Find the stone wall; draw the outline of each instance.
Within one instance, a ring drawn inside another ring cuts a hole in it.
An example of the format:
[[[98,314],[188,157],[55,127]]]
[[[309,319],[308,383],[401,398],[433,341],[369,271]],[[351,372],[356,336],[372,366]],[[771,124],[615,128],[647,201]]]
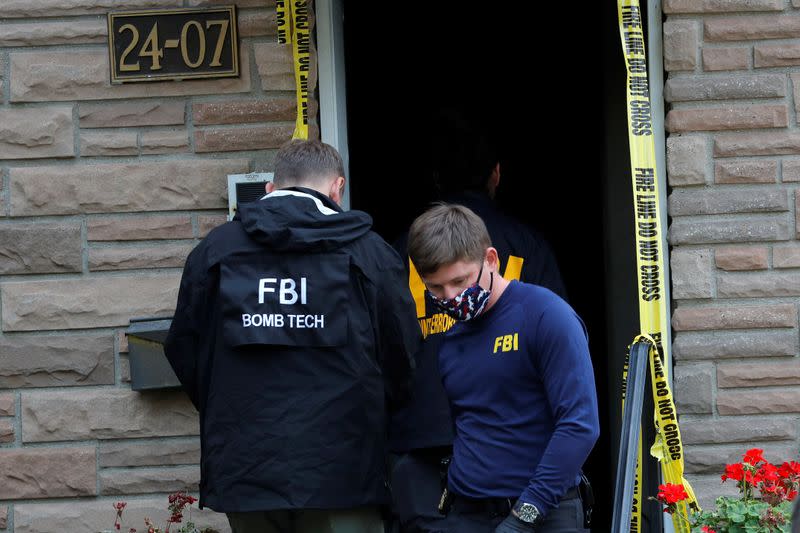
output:
[[[672,283],[675,306],[673,317],[676,394],[686,448],[686,472],[707,505],[722,491],[736,491],[732,485],[719,486],[724,463],[736,461],[749,446],[763,447],[771,460],[797,459],[800,410],[800,365],[798,359],[798,297],[800,293],[800,131],[797,124],[800,87],[800,0],[664,0],[664,59],[668,77],[664,93],[670,108],[666,118],[668,165]]]
[[[296,110],[290,49],[276,44],[276,14],[273,0],[1,0],[0,11],[0,261],[0,530],[19,533],[112,530],[114,501],[128,500],[127,525],[142,529],[144,516],[166,519],[166,493],[182,489],[197,493],[199,448],[197,413],[182,392],[132,392],[124,330],[131,317],[172,314],[183,260],[200,238],[226,218],[226,174],[270,170],[276,147],[291,138]],[[110,85],[105,12],[109,10],[231,4],[239,6],[241,76],[237,79]],[[224,516],[196,512],[197,523],[228,530]]]

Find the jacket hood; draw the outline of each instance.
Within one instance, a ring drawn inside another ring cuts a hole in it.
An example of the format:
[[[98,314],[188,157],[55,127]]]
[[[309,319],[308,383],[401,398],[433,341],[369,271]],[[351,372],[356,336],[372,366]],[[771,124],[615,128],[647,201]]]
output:
[[[336,249],[363,236],[371,230],[372,218],[363,211],[353,210],[345,212],[326,196],[311,189],[300,187],[293,187],[274,191],[258,201],[242,204],[238,214],[244,229],[251,238],[277,251],[323,251]]]

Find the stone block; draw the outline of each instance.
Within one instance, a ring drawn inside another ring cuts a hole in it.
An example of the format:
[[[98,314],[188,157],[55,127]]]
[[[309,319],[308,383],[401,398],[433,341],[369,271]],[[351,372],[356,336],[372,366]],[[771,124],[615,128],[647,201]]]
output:
[[[79,105],[79,112],[80,126],[84,128],[113,128],[147,126],[180,125],[184,124],[185,118],[185,106],[184,102],[168,101],[144,101],[117,103],[83,103]]]
[[[87,222],[87,235],[89,241],[124,241],[170,239],[183,239],[192,238],[193,234],[191,219],[188,215],[159,215],[147,216],[133,215],[96,218],[90,218]]]
[[[188,160],[110,164],[13,168],[9,170],[10,178],[11,216],[63,215],[68,214],[210,209],[227,207],[226,174],[248,173],[249,159],[192,159]]]
[[[717,410],[720,415],[737,415],[783,413],[795,413],[800,412],[800,389],[756,389],[752,390],[720,390],[717,394]]]
[[[685,460],[686,472],[690,474],[715,474],[720,475],[726,470],[724,465],[741,462],[746,449],[741,446],[731,446],[722,444],[716,446],[702,445],[690,445],[686,447]],[[781,443],[769,443],[763,444],[759,443],[758,447],[763,449],[765,458],[770,461],[774,461],[779,465],[784,461],[795,460],[797,456],[797,451],[788,445]],[[729,481],[724,484],[732,483]]]
[[[663,25],[664,68],[668,71],[691,71],[695,69],[697,62],[697,56],[699,33],[697,22],[693,20],[686,20],[682,19],[676,20],[668,19]]]
[[[39,0],[35,1],[27,0],[4,0],[0,5],[0,19],[8,17],[13,18],[25,17],[36,18],[41,18],[63,16],[73,16],[91,14],[100,14],[105,15],[107,11],[119,8],[118,0]],[[183,5],[181,0],[125,0],[125,9],[176,7]]]
[[[741,190],[714,189],[692,190],[681,189],[674,191],[669,198],[669,211],[671,216],[746,213],[784,212],[789,210],[788,199],[784,190],[770,190],[753,189],[744,194]]]
[[[765,155],[791,155],[800,153],[800,134],[788,131],[768,132],[723,133],[714,137],[714,157],[722,157],[754,156]]]
[[[795,104],[794,106],[797,113],[800,108],[800,101],[797,99],[800,98],[800,74],[790,74],[790,78],[792,82],[792,88]]]
[[[0,367],[0,388],[8,388],[97,385],[114,383],[114,352],[113,337],[109,335],[87,334],[78,335],[6,335],[0,338],[0,351],[3,355],[3,363]]]
[[[757,68],[782,67],[800,65],[800,45],[796,45],[785,43],[779,45],[754,45],[754,66]]]
[[[125,329],[121,329],[117,331],[117,341],[118,351],[121,353],[128,353],[128,341],[127,334]]]
[[[72,20],[68,22],[47,22],[40,19],[34,25],[29,22],[19,23],[7,23],[0,26],[0,46],[12,47],[64,45],[94,43],[103,43],[107,41],[107,24],[105,20],[96,19],[88,20]]]
[[[280,124],[276,125],[269,125],[249,127],[237,127],[194,129],[194,141],[195,151],[199,153],[208,152],[218,152],[252,150],[260,150],[280,147],[291,139],[294,129],[294,124]]]
[[[794,330],[778,331],[756,331],[752,332],[734,331],[717,331],[713,332],[695,331],[682,331],[676,334],[673,341],[673,355],[676,360],[694,360],[763,357],[776,357],[797,355],[798,347],[798,336]]]
[[[114,469],[105,469],[99,471],[100,495],[143,494],[162,492],[195,492],[199,491],[200,471],[200,466],[182,466],[178,467],[138,468],[120,470]]]
[[[94,439],[117,439],[195,435],[199,434],[199,424],[197,412],[185,394],[177,391],[163,392],[148,391],[145,395],[125,389],[86,389],[67,392],[40,391],[22,392],[22,438],[24,443]]]
[[[121,355],[119,360],[120,370],[120,378],[121,382],[126,383],[131,383],[130,362],[129,357],[123,356]]]
[[[81,148],[81,156],[85,157],[96,156],[126,156],[137,155],[139,151],[138,147],[137,134],[135,131],[123,131],[109,132],[105,131],[97,132],[89,132],[83,131],[80,136]]]
[[[800,359],[794,358],[790,360],[778,361],[764,361],[756,363],[726,364],[717,365],[717,382],[719,388],[733,388],[767,386],[775,386],[796,385],[800,384]]]
[[[742,417],[727,417],[710,420],[706,419],[688,420],[682,417],[680,423],[681,435],[685,444],[711,444],[742,443],[749,444],[760,441],[793,441],[797,436],[796,419],[786,417],[744,416]]]
[[[672,251],[670,265],[672,277],[672,296],[676,299],[713,298],[713,272],[712,255],[710,250],[682,250],[677,248]]]
[[[800,295],[800,273],[776,272],[768,272],[766,273],[738,274],[721,274],[717,280],[717,298],[761,298],[795,296]]]
[[[714,13],[737,12],[772,11],[781,11],[785,8],[782,0],[665,0],[663,6],[663,11],[668,14],[687,13]]]
[[[669,183],[674,187],[702,184],[706,183],[706,162],[709,156],[709,141],[704,137],[696,135],[682,136],[670,135],[667,139],[667,167]]]
[[[738,17],[707,18],[704,22],[704,38],[706,42],[723,41],[737,41],[771,39],[795,38],[800,30],[800,16],[787,14],[769,15]]]
[[[8,420],[0,420],[0,444],[13,443],[15,434],[14,430],[14,426],[12,422]]]
[[[189,151],[189,146],[188,131],[185,129],[173,131],[165,131],[143,132],[141,136],[141,146],[142,154],[157,154],[180,153]]]
[[[773,247],[773,267],[777,269],[788,268],[800,268],[800,246],[796,245],[787,245],[789,246]]]
[[[800,159],[785,159],[781,161],[782,167],[782,182],[800,182]]]
[[[88,49],[65,52],[10,52],[10,86],[11,102],[64,101],[202,95],[248,92],[251,88],[248,47],[240,49],[241,74],[239,78],[224,78],[213,80],[194,80],[190,83],[177,83],[173,81],[111,85],[109,77],[109,62],[107,49]]]
[[[712,397],[714,365],[709,363],[688,364],[675,365],[673,377],[674,395],[677,409],[679,414],[710,414],[713,410],[713,401]]]
[[[219,214],[221,215],[201,215],[197,217],[199,237],[205,237],[211,230],[227,221],[227,215]]]
[[[292,52],[290,47],[276,43],[256,43],[253,51],[255,55],[258,68],[258,74],[261,78],[261,87],[266,91],[295,91],[294,78],[294,70],[292,66]]]
[[[797,190],[795,190],[795,213],[800,213],[800,192]],[[796,217],[795,230],[795,237],[800,239],[800,217]]]
[[[254,12],[240,12],[238,15],[238,32],[240,37],[248,37],[269,36],[277,34],[277,15],[276,11],[259,10]]]
[[[14,533],[50,533],[62,531],[65,524],[70,524],[70,531],[77,533],[108,531],[113,521],[114,513],[111,506],[121,499],[117,497],[79,501],[15,504],[14,509]],[[123,532],[134,526],[140,532],[145,531],[144,522],[145,517],[150,517],[158,524],[164,524],[168,518],[167,505],[167,496],[157,498],[129,499],[123,515]],[[209,509],[199,510],[196,503],[191,510],[192,519],[200,529],[211,528],[220,533],[231,533],[225,513],[215,513]]]
[[[103,468],[115,467],[151,466],[174,465],[189,465],[200,464],[200,440],[195,438],[190,440],[172,440],[153,442],[136,443],[126,442],[100,442],[98,460],[99,466]]]
[[[762,270],[768,268],[768,249],[764,247],[740,246],[729,246],[716,249],[715,254],[715,261],[717,268],[728,271],[739,271]]]
[[[0,394],[0,416],[15,416],[16,408],[16,403],[15,396],[9,393],[7,394]]]
[[[162,275],[132,275],[121,277],[104,277],[63,280],[8,282],[0,284],[2,300],[3,331],[25,331],[106,327],[127,325],[131,317],[169,315],[174,311],[179,281],[179,274]]]
[[[732,482],[722,483],[720,478],[721,472],[713,475],[696,475],[691,477],[691,485],[698,499],[698,503],[702,509],[715,509],[715,499],[720,496],[739,497],[739,491]]]
[[[193,244],[163,244],[165,245],[141,246],[121,246],[94,248],[89,249],[89,267],[91,271],[139,269],[183,267],[187,256],[194,246]]]
[[[7,159],[29,159],[59,157],[74,157],[75,153],[72,112],[72,106],[54,106],[22,109],[18,108],[12,108],[0,109],[0,160]]]
[[[705,221],[686,221],[676,216],[670,228],[670,241],[672,245],[689,244],[728,243],[768,241],[785,241],[792,238],[792,231],[787,221],[780,218],[759,218]]]
[[[295,84],[291,47],[285,45],[281,45],[276,42],[254,43],[254,54],[261,82],[262,89],[266,91],[295,91]],[[309,88],[312,95],[317,83],[317,62],[314,51],[312,49],[311,68],[309,75]]]
[[[673,312],[672,326],[676,331],[732,329],[781,328],[794,328],[797,324],[797,309],[794,304],[776,304],[772,305],[754,306],[704,307],[679,307]]]
[[[768,74],[752,75],[741,74],[726,76],[707,76],[703,77],[693,76],[672,77],[666,82],[665,91],[665,99],[669,102],[739,99],[776,98],[786,96],[786,80],[784,74]]]
[[[770,128],[782,128],[788,126],[788,108],[784,105],[753,105],[741,106],[729,105],[723,107],[703,108],[672,109],[667,113],[666,122],[667,131],[672,132],[705,131],[736,130]]]
[[[297,108],[295,98],[274,98],[272,99],[231,101],[202,103],[194,103],[192,109],[194,125],[214,125],[282,121],[295,121]]]
[[[7,528],[8,520],[7,522],[8,514],[8,507],[6,506],[0,506],[0,529],[5,529]]]
[[[739,160],[735,161],[719,161],[715,163],[715,182],[719,184],[750,184],[773,183],[777,182],[778,164],[776,160]]]
[[[6,500],[87,496],[96,495],[96,447],[83,446],[67,448],[14,449],[10,448],[0,449],[0,499]]]
[[[44,223],[0,223],[0,274],[23,274],[65,272],[80,272],[82,268],[82,243],[80,222]]]
[[[749,60],[751,51],[749,47],[734,47],[712,48],[704,47],[702,50],[703,70],[712,72],[717,71],[726,71],[747,70],[749,67]]]

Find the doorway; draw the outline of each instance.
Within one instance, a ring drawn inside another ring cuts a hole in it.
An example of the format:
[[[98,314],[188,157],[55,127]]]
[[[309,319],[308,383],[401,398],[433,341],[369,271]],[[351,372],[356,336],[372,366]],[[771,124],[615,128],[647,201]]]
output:
[[[600,406],[601,436],[585,467],[596,489],[594,531],[608,531],[610,526],[619,424],[621,375],[625,346],[639,332],[630,182],[625,117],[625,69],[619,46],[615,2],[583,3],[568,7],[562,3],[517,3],[511,7],[435,2],[419,4],[344,2],[344,37],[351,207],[371,213],[376,231],[392,243],[437,196],[424,170],[429,166],[424,140],[437,125],[432,119],[441,108],[456,109],[487,133],[497,148],[501,166],[501,183],[496,196],[499,208],[543,233],[555,252],[572,306],[587,324]]]

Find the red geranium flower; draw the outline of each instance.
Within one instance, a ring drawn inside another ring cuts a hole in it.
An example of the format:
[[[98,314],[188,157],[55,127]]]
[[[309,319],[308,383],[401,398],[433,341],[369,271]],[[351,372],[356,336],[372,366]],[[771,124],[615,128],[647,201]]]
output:
[[[727,464],[725,468],[725,473],[721,477],[723,482],[728,479],[732,479],[736,481],[742,480],[744,473],[744,469],[741,463]]]
[[[702,526],[701,531],[704,533],[716,533],[716,531],[712,529],[708,526]]]
[[[765,459],[763,457],[763,449],[754,448],[749,450],[744,454],[743,458],[743,462],[747,463],[754,466],[761,462],[765,462]]]
[[[780,479],[778,468],[773,465],[769,463],[764,463],[759,469],[758,473],[758,477],[762,480],[766,482],[776,482]]]
[[[658,500],[667,505],[671,505],[688,498],[688,496],[682,484],[675,484],[668,483],[659,485],[659,493],[656,495]]]

